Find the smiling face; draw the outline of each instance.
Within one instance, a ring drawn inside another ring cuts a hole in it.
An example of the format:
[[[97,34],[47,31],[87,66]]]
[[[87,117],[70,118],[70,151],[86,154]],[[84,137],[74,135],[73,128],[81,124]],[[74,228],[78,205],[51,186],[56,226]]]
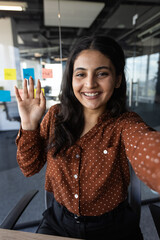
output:
[[[121,76],[116,76],[115,68],[110,59],[108,58],[99,51],[95,50],[87,49],[89,50],[84,50],[79,54],[74,63],[73,69],[72,84],[73,90],[75,95],[78,100],[83,106],[85,111],[96,111],[100,113],[105,112],[106,104],[112,95],[114,88],[118,88],[121,83]]]

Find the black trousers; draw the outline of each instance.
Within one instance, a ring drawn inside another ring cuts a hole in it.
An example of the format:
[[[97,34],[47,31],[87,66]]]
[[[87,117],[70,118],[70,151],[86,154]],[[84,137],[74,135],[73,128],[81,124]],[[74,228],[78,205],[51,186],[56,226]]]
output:
[[[70,212],[64,207],[54,200],[53,201],[52,207],[48,208],[43,214],[43,218],[37,230],[37,233],[47,234],[57,236],[62,236],[66,237],[93,240],[144,240],[139,226],[138,220],[136,215],[129,205],[127,201],[122,203],[115,209],[110,212],[104,214],[100,216],[86,217],[79,217]]]

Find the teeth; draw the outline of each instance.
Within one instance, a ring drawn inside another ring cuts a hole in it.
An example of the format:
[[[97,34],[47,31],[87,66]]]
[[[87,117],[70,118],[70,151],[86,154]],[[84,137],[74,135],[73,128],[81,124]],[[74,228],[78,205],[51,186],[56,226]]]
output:
[[[98,93],[83,93],[87,96],[94,96],[98,95]]]

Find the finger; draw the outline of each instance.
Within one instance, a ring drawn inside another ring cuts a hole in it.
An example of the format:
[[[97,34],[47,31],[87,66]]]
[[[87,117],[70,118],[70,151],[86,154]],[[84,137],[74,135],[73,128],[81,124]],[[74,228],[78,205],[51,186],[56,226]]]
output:
[[[29,98],[32,98],[33,100],[34,96],[34,82],[32,77],[30,77],[29,80]]]
[[[46,100],[42,90],[41,89],[40,98],[40,107],[44,108],[45,111],[46,108]]]
[[[41,88],[41,84],[39,79],[38,79],[36,93],[36,98],[40,98]]]
[[[16,98],[18,103],[22,101],[22,99],[19,93],[19,91],[17,87],[15,86],[14,86]]]
[[[23,87],[23,99],[27,99],[28,98],[28,94],[27,83],[27,79],[25,77]]]

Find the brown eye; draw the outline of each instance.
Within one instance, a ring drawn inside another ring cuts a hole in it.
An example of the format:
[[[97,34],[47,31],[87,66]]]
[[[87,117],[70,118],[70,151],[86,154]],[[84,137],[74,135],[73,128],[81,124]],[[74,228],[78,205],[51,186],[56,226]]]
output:
[[[76,77],[84,77],[85,74],[83,73],[78,73],[77,72]]]
[[[110,75],[106,72],[100,72],[96,75],[99,77],[107,76]]]

